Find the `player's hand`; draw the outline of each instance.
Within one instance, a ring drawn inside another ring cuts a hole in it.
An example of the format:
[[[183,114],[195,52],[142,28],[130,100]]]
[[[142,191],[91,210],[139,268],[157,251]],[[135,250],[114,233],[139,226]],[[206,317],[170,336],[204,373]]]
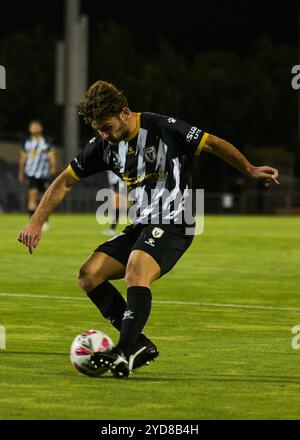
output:
[[[34,225],[30,223],[27,226],[21,230],[17,238],[18,241],[26,246],[29,250],[30,254],[32,254],[34,250],[37,246],[41,238],[42,227]]]
[[[279,184],[279,179],[278,181],[279,175],[278,170],[269,166],[262,166],[260,167],[253,167],[250,173],[253,178],[260,180],[265,180],[265,186],[269,186],[273,183]]]

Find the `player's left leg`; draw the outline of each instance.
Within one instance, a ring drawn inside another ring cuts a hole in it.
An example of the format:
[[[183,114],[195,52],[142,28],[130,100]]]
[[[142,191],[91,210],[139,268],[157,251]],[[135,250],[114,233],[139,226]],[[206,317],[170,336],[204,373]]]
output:
[[[153,282],[160,277],[161,272],[161,268],[154,258],[146,252],[142,250],[133,250],[130,255],[126,269],[125,277],[125,281],[127,288],[127,306],[124,314],[119,343],[118,342],[117,349],[124,353],[128,361],[128,368],[130,372],[154,360],[159,354],[158,350],[151,340],[145,337],[141,344],[142,331],[150,315],[152,298],[150,287]]]
[[[137,342],[140,335],[147,321],[150,314],[152,297],[150,287],[153,281],[160,277],[161,269],[159,265],[152,256],[142,250],[133,250],[130,255],[126,269],[125,277],[125,281],[127,288],[127,307],[124,315],[118,347],[128,357],[136,350]]]
[[[112,363],[111,370],[116,377],[126,377],[130,372],[147,364],[158,356],[159,353],[156,347],[142,332],[150,314],[152,297],[151,296],[150,286],[153,281],[160,277],[161,268],[152,256],[141,250],[134,250],[130,255],[127,266],[125,276],[125,282],[127,286],[127,304],[123,318],[119,342],[112,352],[106,356],[101,353],[97,353],[94,360],[106,363]]]
[[[110,282],[110,280],[124,278],[126,266],[130,255],[131,249],[136,241],[137,236],[132,227],[126,227],[123,232],[99,246],[83,265],[80,270],[78,276],[79,285],[83,289],[105,318],[109,320],[116,329],[121,330],[122,326],[122,319],[127,306],[126,301],[118,290]],[[140,334],[138,342],[139,346],[149,341],[143,334]]]
[[[119,342],[113,351],[107,355],[99,354],[97,361],[109,363],[112,371],[116,377],[126,377],[133,368],[138,353],[137,340],[147,321],[150,314],[151,306],[151,293],[150,289],[151,283],[171,269],[191,244],[193,237],[185,234],[185,228],[174,225],[164,225],[157,227],[150,225],[141,233],[139,238],[133,247],[126,268],[125,281],[127,285],[127,307],[124,315]]]

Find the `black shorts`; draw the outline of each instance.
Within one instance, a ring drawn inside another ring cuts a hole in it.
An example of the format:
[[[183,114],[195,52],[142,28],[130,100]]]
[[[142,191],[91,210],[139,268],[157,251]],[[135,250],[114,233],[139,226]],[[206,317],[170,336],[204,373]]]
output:
[[[28,187],[29,189],[33,189],[34,188],[43,193],[43,191],[44,193],[49,185],[49,180],[47,179],[41,179],[33,177],[28,176],[29,182]]]
[[[129,225],[119,234],[99,246],[94,252],[103,252],[117,260],[126,267],[130,254],[134,250],[141,250],[147,253],[153,257],[159,265],[161,269],[161,276],[170,271],[175,265],[180,258],[192,243],[194,235],[186,235],[184,226],[171,224],[156,225],[150,224],[144,225]]]

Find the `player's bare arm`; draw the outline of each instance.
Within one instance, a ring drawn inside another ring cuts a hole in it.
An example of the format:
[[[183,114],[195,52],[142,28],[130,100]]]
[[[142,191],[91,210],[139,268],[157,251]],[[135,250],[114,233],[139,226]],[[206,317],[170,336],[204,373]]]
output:
[[[77,181],[66,169],[53,182],[45,193],[30,221],[20,232],[17,239],[27,247],[28,247],[30,254],[36,248],[41,237],[42,226],[49,216],[59,204]]]
[[[266,180],[267,184],[275,183],[279,185],[278,176],[279,178],[278,170],[272,167],[268,166],[261,166],[257,167],[251,164],[243,154],[235,147],[230,143],[218,137],[213,135],[209,135],[203,148],[203,150],[216,155],[221,158],[228,163],[242,172],[255,179],[259,179]]]

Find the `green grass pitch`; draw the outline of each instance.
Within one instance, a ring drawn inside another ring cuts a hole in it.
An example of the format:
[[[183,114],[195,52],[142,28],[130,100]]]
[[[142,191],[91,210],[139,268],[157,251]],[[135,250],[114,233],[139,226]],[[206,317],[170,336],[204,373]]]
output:
[[[105,239],[101,234],[103,227],[98,225],[93,215],[52,215],[50,232],[44,233],[38,249],[32,256],[16,240],[16,235],[27,220],[25,215],[0,215],[1,242],[0,253],[1,280],[0,293],[10,293],[49,296],[44,298],[0,295],[0,324],[6,327],[7,349],[0,351],[0,419],[153,419],[300,419],[300,351],[291,349],[292,327],[300,324],[300,220],[296,217],[206,217],[204,234],[196,237],[191,247],[171,272],[154,284],[152,290],[154,302],[150,319],[145,331],[157,344],[161,352],[157,361],[135,373],[126,380],[116,380],[108,374],[100,378],[90,378],[80,374],[71,366],[68,353],[73,338],[83,330],[94,328],[105,331],[116,341],[117,333],[100,315],[76,284],[77,270],[93,249]],[[113,282],[125,294],[124,281]],[[70,299],[55,299],[50,296],[64,296]]]

